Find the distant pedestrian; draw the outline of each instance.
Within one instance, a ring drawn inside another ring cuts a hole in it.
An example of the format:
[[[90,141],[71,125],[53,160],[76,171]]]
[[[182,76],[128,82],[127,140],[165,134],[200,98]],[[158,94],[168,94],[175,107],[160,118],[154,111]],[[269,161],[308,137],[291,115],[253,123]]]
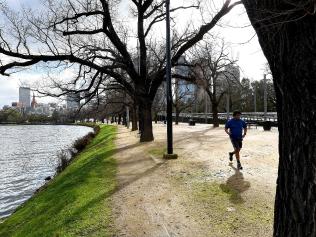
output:
[[[242,147],[242,142],[247,133],[247,126],[246,122],[241,119],[240,120],[241,112],[239,111],[234,111],[233,114],[233,118],[228,121],[225,126],[225,131],[230,137],[230,139],[234,148],[234,152],[229,152],[229,159],[232,163],[233,157],[234,153],[235,154],[237,162],[237,168],[242,171],[242,166],[240,160],[240,151]]]

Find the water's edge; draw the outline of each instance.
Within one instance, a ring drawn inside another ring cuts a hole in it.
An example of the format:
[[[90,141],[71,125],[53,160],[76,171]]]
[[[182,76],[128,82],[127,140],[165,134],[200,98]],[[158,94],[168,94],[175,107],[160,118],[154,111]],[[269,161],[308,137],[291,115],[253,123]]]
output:
[[[57,174],[51,176],[52,178],[51,180],[44,182],[39,186],[37,188],[35,191],[33,191],[31,195],[27,197],[28,198],[15,207],[15,208],[10,214],[6,216],[0,217],[0,223],[2,223],[14,213],[18,209],[22,206],[30,199],[36,194],[44,189],[53,179],[59,175],[59,174],[55,173]],[[83,126],[89,128],[94,128],[95,125],[91,124],[0,124],[0,128],[2,127],[13,126],[11,127],[26,126],[24,127],[31,126],[44,126],[42,127],[49,126],[55,127],[64,126]],[[74,141],[83,137],[89,133],[87,130],[84,135],[77,137],[70,142],[67,146],[67,148],[71,148],[73,144]],[[58,152],[56,149],[56,153],[58,153]],[[90,132],[94,132],[92,131],[94,130],[90,131]],[[45,144],[42,145],[45,146]],[[58,155],[56,154],[55,154],[56,156]]]

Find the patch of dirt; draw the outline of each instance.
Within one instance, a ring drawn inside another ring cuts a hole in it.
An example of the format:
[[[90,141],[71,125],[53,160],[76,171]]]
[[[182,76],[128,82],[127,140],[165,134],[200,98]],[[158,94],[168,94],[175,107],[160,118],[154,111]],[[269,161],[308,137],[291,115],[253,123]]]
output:
[[[180,157],[176,160],[164,161],[161,157],[166,147],[166,126],[162,124],[154,125],[155,142],[142,144],[138,142],[137,132],[129,132],[125,127],[119,127],[116,143],[117,147],[116,158],[118,162],[118,175],[119,189],[112,197],[114,219],[117,236],[151,236],[155,237],[164,236],[210,236],[214,237],[245,236],[272,236],[272,224],[274,199],[278,160],[278,134],[276,130],[269,132],[264,132],[258,129],[250,129],[244,141],[241,157],[244,169],[241,173],[235,169],[235,162],[229,163],[228,152],[232,150],[230,141],[222,128],[213,129],[211,125],[199,125],[191,127],[184,123],[174,127],[174,141],[175,151]]]

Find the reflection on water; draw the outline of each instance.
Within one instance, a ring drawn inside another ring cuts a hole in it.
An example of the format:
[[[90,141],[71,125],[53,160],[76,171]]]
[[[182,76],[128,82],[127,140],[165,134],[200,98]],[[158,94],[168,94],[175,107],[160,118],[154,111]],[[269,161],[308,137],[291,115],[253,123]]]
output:
[[[10,215],[18,206],[31,197],[36,190],[45,183],[44,179],[55,174],[55,169],[58,163],[57,155],[59,151],[70,146],[76,139],[83,136],[92,131],[91,128],[79,126],[67,126],[39,125],[31,126],[0,126],[0,218]]]

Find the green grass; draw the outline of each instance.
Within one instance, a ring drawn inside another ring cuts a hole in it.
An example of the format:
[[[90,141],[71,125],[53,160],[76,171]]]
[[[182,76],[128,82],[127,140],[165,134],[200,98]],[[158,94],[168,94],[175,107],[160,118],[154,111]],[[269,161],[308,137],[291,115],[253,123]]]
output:
[[[158,158],[162,158],[163,156],[167,151],[167,149],[165,148],[154,148],[148,151],[149,154],[154,156]]]
[[[226,180],[221,182],[214,180],[209,181],[205,179],[205,171],[197,170],[190,170],[190,175],[179,173],[173,177],[173,187],[178,189],[184,196],[188,197],[186,204],[192,218],[201,221],[201,225],[208,226],[209,232],[204,232],[205,236],[224,237],[228,237],[233,236],[238,237],[268,236],[272,236],[272,232],[274,209],[274,197],[263,195],[259,192],[248,192],[251,188],[252,184],[248,181],[244,179],[239,171]]]
[[[195,183],[193,190],[194,195],[194,199],[205,212],[210,213],[209,219],[210,223],[213,228],[213,232],[218,236],[231,236],[232,233],[243,232],[250,229],[254,232],[258,232],[258,230],[263,229],[269,230],[272,225],[273,219],[273,205],[266,200],[264,200],[259,196],[244,200],[239,191],[226,184],[210,183],[204,182],[206,183]],[[234,208],[234,211],[228,211],[227,208]]]
[[[100,132],[88,146],[84,151],[79,154],[70,165],[40,192],[35,195],[0,225],[0,236],[3,237],[19,236],[24,237],[44,237],[93,236],[112,236],[113,227],[112,229],[111,212],[109,200],[116,187],[116,163],[113,157],[114,151],[114,139],[116,131],[116,127],[110,126],[102,126]]]

